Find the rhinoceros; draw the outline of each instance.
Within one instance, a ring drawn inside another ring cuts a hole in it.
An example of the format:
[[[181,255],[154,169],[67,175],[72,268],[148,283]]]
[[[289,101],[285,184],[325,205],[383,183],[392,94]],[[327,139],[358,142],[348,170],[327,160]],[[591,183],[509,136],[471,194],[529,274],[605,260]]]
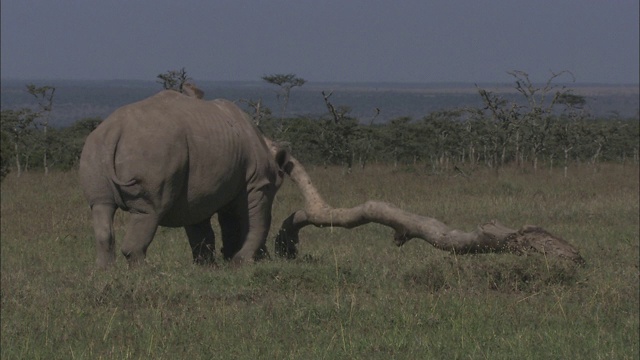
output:
[[[250,262],[266,252],[265,242],[270,228],[272,201],[282,182],[289,157],[287,153],[262,136],[247,114],[230,101],[222,100],[205,101],[170,90],[165,90],[144,100],[119,108],[99,125],[87,138],[80,158],[79,173],[82,190],[90,205],[97,250],[97,265],[104,268],[113,265],[116,259],[113,220],[117,207],[130,213],[121,250],[131,266],[143,261],[158,227],[184,227],[191,247],[194,261],[198,263],[212,263],[215,258],[214,235],[210,220],[216,212],[221,229],[223,257],[235,263]]]

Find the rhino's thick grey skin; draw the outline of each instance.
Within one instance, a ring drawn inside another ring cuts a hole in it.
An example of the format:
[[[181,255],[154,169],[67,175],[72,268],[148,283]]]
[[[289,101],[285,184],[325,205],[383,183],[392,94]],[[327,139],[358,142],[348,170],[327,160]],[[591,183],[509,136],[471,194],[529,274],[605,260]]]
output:
[[[118,109],[98,126],[87,138],[81,155],[79,171],[82,189],[90,205],[97,249],[97,266],[108,267],[115,262],[115,243],[113,227],[114,212],[119,208],[131,213],[121,249],[131,265],[143,261],[158,226],[185,227],[193,253],[194,261],[201,263],[213,262],[214,256],[214,238],[209,219],[217,212],[222,233],[224,257],[237,263],[251,261],[265,250],[265,242],[270,227],[272,202],[284,176],[282,169],[288,160],[287,153],[270,149],[247,115],[231,102],[223,100],[204,101],[172,91],[163,91],[147,99]]]

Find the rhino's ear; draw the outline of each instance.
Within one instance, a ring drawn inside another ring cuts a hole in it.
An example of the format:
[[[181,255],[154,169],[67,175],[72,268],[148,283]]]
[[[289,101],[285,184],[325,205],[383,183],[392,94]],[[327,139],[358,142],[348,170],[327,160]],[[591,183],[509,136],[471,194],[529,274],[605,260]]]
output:
[[[199,99],[202,99],[204,95],[204,92],[198,88],[193,84],[188,82],[183,85],[182,91],[185,95]]]
[[[289,173],[291,166],[292,166],[291,159],[289,152],[285,149],[280,148],[276,151],[275,158],[276,163],[281,170],[287,173]]]
[[[263,136],[263,139],[267,146],[270,153],[274,158],[279,170],[289,174],[293,165],[289,151],[281,145]]]

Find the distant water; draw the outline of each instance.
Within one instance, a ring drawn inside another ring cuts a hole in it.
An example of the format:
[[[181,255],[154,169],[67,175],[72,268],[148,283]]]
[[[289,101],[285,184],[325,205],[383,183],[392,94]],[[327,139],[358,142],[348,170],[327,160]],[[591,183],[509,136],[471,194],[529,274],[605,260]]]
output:
[[[407,116],[418,120],[432,112],[463,107],[482,107],[481,100],[474,84],[451,84],[333,83],[308,83],[292,90],[286,116],[321,116],[328,113],[321,92],[332,93],[330,100],[334,106],[348,106],[351,110],[350,115],[367,124],[372,120],[376,108],[380,109],[380,115],[374,120],[378,124],[398,117]],[[74,81],[32,81],[37,86],[50,85],[56,87],[51,125],[64,127],[80,119],[90,117],[105,118],[118,107],[143,99],[159,91],[162,87],[154,81]],[[638,85],[580,85],[573,87],[576,93],[586,96],[590,112],[598,117],[637,117],[640,106]],[[240,100],[262,100],[263,105],[270,108],[274,116],[280,116],[281,106],[277,98],[277,87],[261,82],[197,82],[198,86],[205,92],[205,99],[224,98],[239,102],[240,106],[247,107]],[[0,96],[2,109],[32,107],[37,103],[26,91],[26,84],[32,82],[27,80],[2,80]],[[507,98],[518,99],[511,84],[479,84],[482,88],[496,92]]]

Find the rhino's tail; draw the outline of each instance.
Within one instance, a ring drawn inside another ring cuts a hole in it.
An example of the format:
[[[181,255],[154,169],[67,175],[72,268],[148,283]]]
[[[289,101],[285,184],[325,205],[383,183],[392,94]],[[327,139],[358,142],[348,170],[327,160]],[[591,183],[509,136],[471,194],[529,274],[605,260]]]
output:
[[[121,187],[128,187],[136,184],[138,182],[135,178],[127,181],[123,181],[118,178],[116,173],[115,166],[115,162],[120,134],[116,135],[118,140],[112,142],[112,148],[103,153],[108,157],[104,163],[109,165],[107,165],[107,175],[111,181],[110,182],[112,189],[112,193],[114,197],[114,200],[119,207],[126,210],[127,208],[123,200],[120,190]]]
[[[116,174],[115,167],[115,162],[117,151],[119,141],[116,141],[115,141],[112,149],[109,149],[112,151],[106,151],[105,154],[110,154],[110,158],[107,163],[109,164],[108,168],[109,176],[112,182],[117,185],[122,186],[131,186],[137,183],[135,178],[127,181],[123,181],[118,178]],[[118,134],[118,140],[119,140],[121,134]]]

